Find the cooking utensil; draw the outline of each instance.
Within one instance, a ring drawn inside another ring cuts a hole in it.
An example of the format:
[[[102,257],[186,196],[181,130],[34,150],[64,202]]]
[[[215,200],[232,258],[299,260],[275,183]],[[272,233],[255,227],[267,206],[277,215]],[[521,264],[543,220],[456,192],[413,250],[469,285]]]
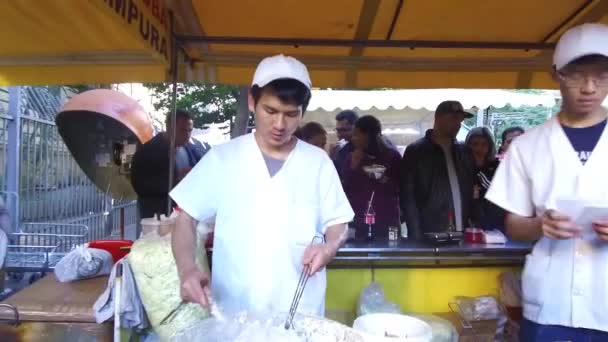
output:
[[[161,320],[160,325],[163,325],[170,322],[174,317],[177,312],[187,303],[183,301],[181,303],[167,314],[163,320]]]
[[[160,325],[163,325],[172,321],[178,312],[186,303],[185,301],[182,301],[178,306],[171,311],[169,313],[160,323]],[[210,314],[218,320],[221,321],[225,320],[223,315],[217,306],[214,301],[211,301],[210,306]]]
[[[310,264],[305,264],[301,273],[300,277],[292,302],[287,319],[284,326],[286,330],[293,326],[293,319],[295,314],[296,314],[299,303],[304,291],[307,282],[310,276]],[[323,237],[315,236],[309,245],[313,245],[316,240],[320,239],[322,243],[325,239]],[[373,199],[373,193],[372,196]]]
[[[300,277],[296,291],[294,295],[288,317],[285,323],[285,329],[288,330],[293,324],[293,319],[296,312],[306,284],[309,278],[310,269],[310,265],[306,264],[303,268]]]
[[[423,234],[426,241],[432,244],[437,245],[452,244],[456,244],[460,243],[463,239],[464,234],[461,232],[450,232],[444,231],[446,232],[428,232]]]

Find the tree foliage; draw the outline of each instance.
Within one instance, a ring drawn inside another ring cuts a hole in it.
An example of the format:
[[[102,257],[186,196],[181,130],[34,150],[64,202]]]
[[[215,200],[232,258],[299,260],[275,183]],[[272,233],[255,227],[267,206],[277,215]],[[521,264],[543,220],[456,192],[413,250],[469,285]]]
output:
[[[501,136],[503,131],[509,127],[520,126],[526,130],[533,127],[541,124],[549,118],[559,112],[560,105],[558,102],[554,107],[536,106],[528,106],[514,107],[508,104],[501,108],[490,107],[484,119],[484,125],[491,128],[495,137],[498,146],[501,142]],[[465,123],[468,127],[475,127],[477,122],[477,115],[474,117],[466,120]]]
[[[186,83],[182,84],[178,84],[177,99],[177,108],[189,111],[193,115],[194,127],[205,127],[212,123],[222,123],[229,122],[232,127],[237,110],[237,101],[239,92],[238,87],[223,85],[216,85],[200,83]],[[166,84],[143,84],[152,92],[153,100],[153,105],[156,110],[166,114],[171,112],[172,85]]]
[[[75,85],[67,85],[65,86],[66,90],[67,90],[75,94],[78,94],[89,90],[96,89],[97,87],[93,85],[88,85],[79,84]]]

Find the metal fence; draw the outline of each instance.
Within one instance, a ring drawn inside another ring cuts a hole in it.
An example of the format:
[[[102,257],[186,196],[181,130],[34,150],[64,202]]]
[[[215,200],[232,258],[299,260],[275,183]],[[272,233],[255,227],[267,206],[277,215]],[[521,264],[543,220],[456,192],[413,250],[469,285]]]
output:
[[[10,165],[7,157],[9,144],[18,143],[20,147],[18,203],[19,207],[18,222],[24,223],[35,222],[57,222],[83,224],[88,227],[89,240],[104,238],[110,235],[119,236],[120,225],[134,225],[136,220],[136,203],[115,203],[92,183],[80,169],[60,137],[54,122],[55,116],[62,104],[71,94],[64,87],[22,87],[20,94],[20,130],[17,142],[9,140],[8,125],[13,116],[9,112],[9,96],[6,88],[0,88],[0,191],[7,190],[6,177],[10,168],[16,165]]]

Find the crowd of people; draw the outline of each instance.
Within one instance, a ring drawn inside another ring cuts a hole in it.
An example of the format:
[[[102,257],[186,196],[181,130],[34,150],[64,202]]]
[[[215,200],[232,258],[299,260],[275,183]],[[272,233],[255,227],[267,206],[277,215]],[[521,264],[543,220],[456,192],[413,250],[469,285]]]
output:
[[[452,226],[460,231],[467,227],[504,230],[505,211],[487,200],[485,196],[501,158],[507,151],[512,141],[525,131],[520,127],[508,127],[502,133],[502,144],[497,148],[493,135],[487,127],[471,128],[464,143],[455,140],[464,119],[471,117],[458,101],[444,101],[436,108],[434,128],[426,132],[425,136],[407,147],[403,156],[389,139],[383,135],[381,123],[376,117],[369,115],[359,116],[354,110],[345,110],[335,115],[337,142],[326,148],[327,132],[318,122],[308,122],[296,132],[296,136],[306,142],[327,150],[339,174],[344,190],[355,213],[352,225],[356,228],[356,236],[361,237],[366,234],[365,215],[369,207],[370,196],[374,193],[373,207],[375,216],[374,237],[387,239],[389,227],[400,227],[402,222],[406,222],[409,236],[419,240],[425,232],[442,232]]]
[[[373,207],[375,215],[374,237],[381,239],[387,238],[389,227],[400,227],[402,222],[406,223],[411,238],[421,238],[425,232],[441,232],[452,224],[458,231],[468,227],[477,227],[485,229],[503,229],[505,212],[501,208],[486,200],[485,196],[501,158],[505,154],[513,140],[525,131],[520,127],[509,127],[503,131],[501,147],[497,148],[492,134],[487,127],[473,128],[469,133],[464,144],[455,140],[464,119],[470,116],[458,101],[443,101],[436,110],[434,128],[426,132],[424,137],[407,147],[403,156],[389,139],[383,135],[381,122],[372,115],[359,116],[354,110],[344,110],[335,116],[337,142],[327,147],[328,132],[319,122],[309,122],[298,128],[294,134],[300,140],[327,151],[335,166],[347,197],[355,213],[352,226],[356,227],[356,238],[366,234],[365,215],[372,192],[374,194]],[[159,213],[167,215],[169,197],[168,193],[169,155],[171,125],[167,119],[167,131],[158,133],[151,141],[139,148],[133,159],[132,178],[134,188],[139,195],[140,217],[152,217]],[[176,116],[175,142],[176,146],[174,184],[178,183],[210,149],[209,145],[192,137],[193,121],[191,114],[183,110],[178,110]]]

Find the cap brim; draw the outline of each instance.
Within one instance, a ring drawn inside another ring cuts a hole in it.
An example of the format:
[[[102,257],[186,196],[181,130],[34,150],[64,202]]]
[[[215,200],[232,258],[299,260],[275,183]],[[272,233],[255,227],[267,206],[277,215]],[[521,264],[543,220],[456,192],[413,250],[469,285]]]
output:
[[[252,82],[252,86],[256,85],[261,88],[265,87],[265,86],[274,81],[278,80],[282,80],[291,79],[297,81],[303,85],[308,89],[311,90],[311,85],[301,79],[293,77],[287,76],[282,76],[270,75],[270,76],[260,80],[255,80]]]
[[[474,116],[474,114],[464,111],[461,112],[464,114],[465,118],[473,118]]]
[[[553,67],[556,71],[560,71],[572,63],[582,58],[589,56],[602,56],[608,58],[608,55],[604,52],[583,52],[572,56],[565,62],[560,65],[554,64]]]

